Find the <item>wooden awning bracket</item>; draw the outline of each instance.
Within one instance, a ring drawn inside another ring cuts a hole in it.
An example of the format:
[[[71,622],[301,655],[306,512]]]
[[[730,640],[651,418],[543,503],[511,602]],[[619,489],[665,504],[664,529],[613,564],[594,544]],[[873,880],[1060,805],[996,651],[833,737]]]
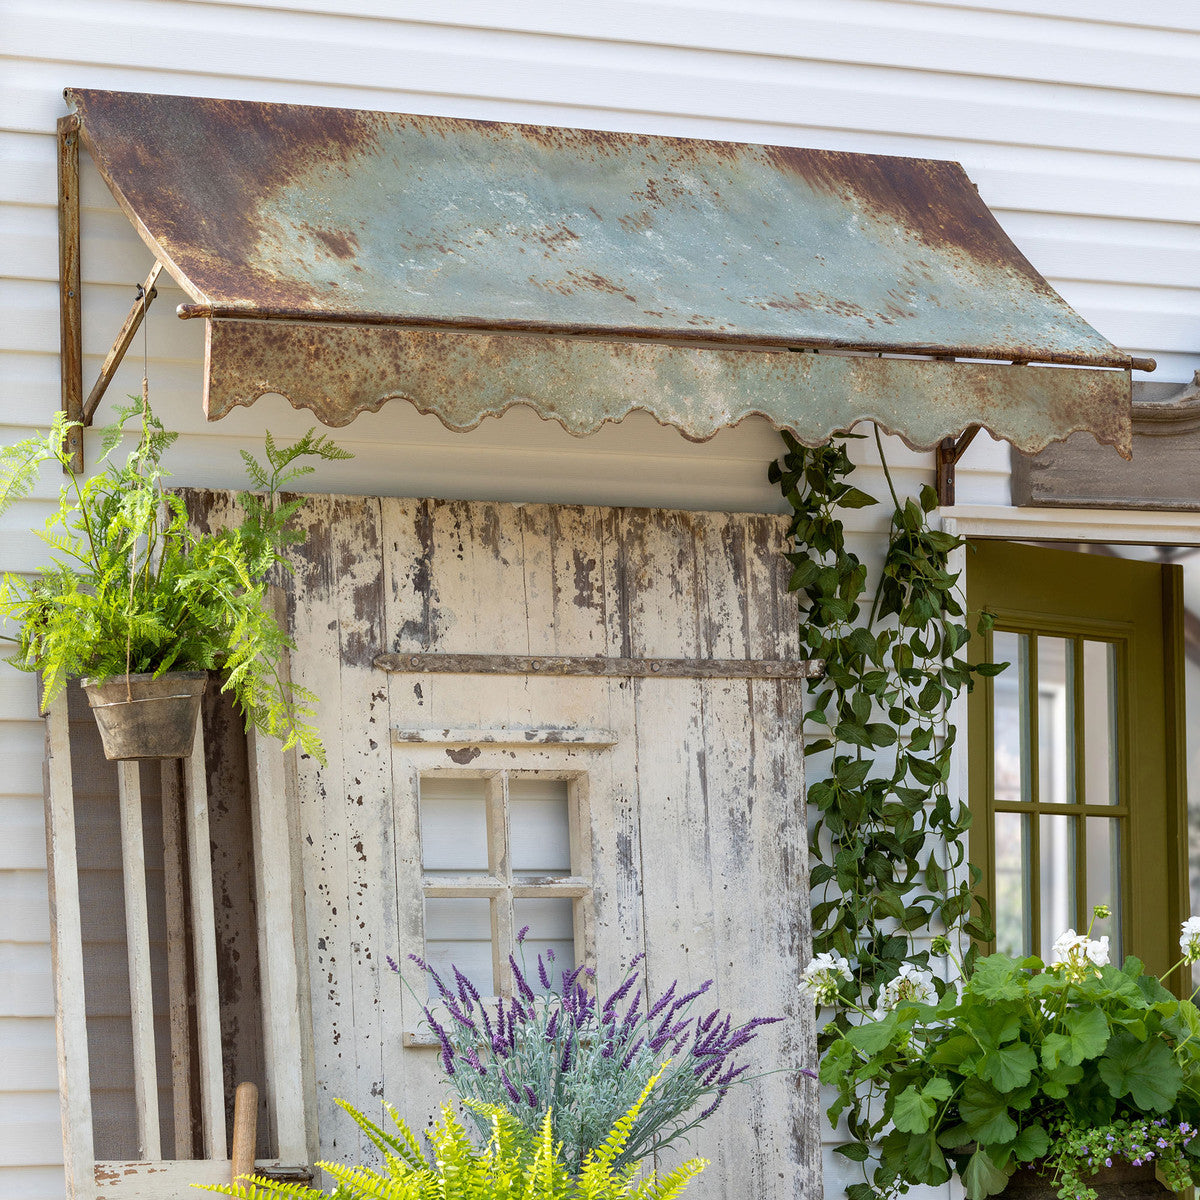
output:
[[[955,473],[956,465],[980,430],[981,426],[972,424],[956,439],[952,437],[942,440],[936,451],[936,488],[939,506],[952,506],[955,502]]]
[[[82,429],[91,426],[96,411],[145,317],[149,305],[157,296],[156,283],[164,267],[157,260],[142,284],[136,285],[135,299],[101,367],[100,372],[86,399],[83,395],[82,308],[80,261],[81,241],[79,183],[79,117],[70,114],[57,122],[58,145],[61,406],[70,421],[79,423],[67,434],[67,447],[72,456],[71,471],[80,474],[84,468]]]

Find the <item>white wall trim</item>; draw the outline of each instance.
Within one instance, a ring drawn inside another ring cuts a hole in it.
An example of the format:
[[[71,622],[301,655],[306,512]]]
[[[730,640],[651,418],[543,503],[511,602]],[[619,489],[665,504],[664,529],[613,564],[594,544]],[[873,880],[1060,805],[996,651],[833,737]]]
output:
[[[1200,513],[1157,512],[1093,509],[999,507],[972,505],[950,507],[940,510],[943,531],[959,536],[995,539],[1169,545],[1200,545]]]

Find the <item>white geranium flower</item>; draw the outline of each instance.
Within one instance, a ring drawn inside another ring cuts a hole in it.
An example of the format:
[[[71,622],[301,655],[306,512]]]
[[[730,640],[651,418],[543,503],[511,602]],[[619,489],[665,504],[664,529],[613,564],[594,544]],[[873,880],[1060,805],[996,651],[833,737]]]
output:
[[[837,1001],[841,979],[850,980],[852,976],[849,961],[838,953],[825,952],[815,956],[804,969],[799,989],[803,995],[807,996],[818,1006],[833,1004]]]
[[[876,1013],[881,1016],[893,1010],[901,1003],[936,1003],[936,996],[932,974],[927,970],[920,968],[906,961],[901,967],[899,974],[886,985],[877,1003]]]
[[[1106,935],[1097,940],[1091,940],[1069,928],[1055,942],[1052,949],[1053,965],[1063,970],[1069,980],[1078,982],[1091,975],[1099,975],[1097,968],[1109,963],[1109,937]]]
[[[1097,966],[1107,965],[1109,961],[1109,936],[1105,935],[1097,940],[1086,940],[1084,948],[1087,957]]]
[[[1200,916],[1192,916],[1183,922],[1181,927],[1180,946],[1186,961],[1192,963],[1200,959]]]

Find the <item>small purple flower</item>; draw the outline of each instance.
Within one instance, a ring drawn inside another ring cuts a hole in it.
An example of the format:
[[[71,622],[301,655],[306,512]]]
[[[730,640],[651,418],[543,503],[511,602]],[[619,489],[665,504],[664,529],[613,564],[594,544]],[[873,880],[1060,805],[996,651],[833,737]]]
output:
[[[530,926],[525,924],[518,932],[516,938],[516,943],[521,946],[529,932]]]
[[[1136,1158],[1132,1161],[1134,1166],[1141,1166],[1143,1161],[1139,1158]]]
[[[547,961],[554,962],[556,957],[555,951],[550,947],[546,949],[545,953]]]
[[[536,1095],[530,1086],[527,1083],[524,1087],[524,1090],[527,1101],[531,1109],[537,1109],[538,1103]]]
[[[1168,1144],[1166,1140],[1160,1137],[1157,1141],[1157,1146],[1160,1148],[1166,1148]]]
[[[555,1008],[552,1013],[545,1032],[545,1038],[548,1042],[552,1042],[555,1037],[560,1013],[559,1009]]]
[[[622,1069],[628,1069],[634,1058],[644,1043],[644,1037],[639,1037],[630,1050],[626,1054],[621,1063]]]
[[[568,1039],[564,1047],[563,1053],[560,1065],[560,1071],[564,1074],[570,1070],[572,1063],[572,1041]]]
[[[1111,1157],[1105,1158],[1105,1167],[1112,1167],[1112,1161]]]
[[[551,982],[543,955],[539,953],[538,958],[538,976],[543,988],[547,989],[551,989]]]
[[[521,1096],[507,1075],[504,1069],[501,1067],[500,1074],[501,1081],[513,1102],[519,1104],[521,1100]]]
[[[621,985],[611,994],[605,1002],[603,1007],[606,1012],[615,1009],[635,985],[639,976],[636,972],[628,975]]]
[[[458,967],[454,966],[453,971],[458,987],[458,994],[469,1014],[472,1010],[471,1001],[482,1006],[482,1001],[476,988],[466,976],[460,971]]]
[[[527,982],[513,955],[509,954],[508,960],[513,971],[519,994],[522,998],[528,1002],[533,1002],[535,994]]]
[[[400,969],[399,966],[393,958],[390,956],[385,956],[385,960],[389,968],[395,973],[399,973]]]
[[[674,996],[678,981],[674,981],[668,990],[655,1004],[647,1014],[647,1021],[653,1021],[671,1002]]]

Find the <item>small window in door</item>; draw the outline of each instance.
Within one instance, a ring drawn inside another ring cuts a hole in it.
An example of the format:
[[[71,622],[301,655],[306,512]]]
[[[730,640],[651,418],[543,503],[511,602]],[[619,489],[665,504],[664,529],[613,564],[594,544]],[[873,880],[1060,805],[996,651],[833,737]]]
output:
[[[440,974],[448,977],[453,963],[484,996],[511,995],[512,981],[508,957],[521,930],[534,956],[551,949],[555,972],[572,970],[583,957],[592,888],[589,855],[580,812],[586,784],[582,776],[510,771],[481,775],[440,771],[419,777],[419,810],[424,906],[424,958]],[[436,998],[436,988],[429,979],[430,998]],[[530,972],[529,983],[536,987],[536,972]]]

